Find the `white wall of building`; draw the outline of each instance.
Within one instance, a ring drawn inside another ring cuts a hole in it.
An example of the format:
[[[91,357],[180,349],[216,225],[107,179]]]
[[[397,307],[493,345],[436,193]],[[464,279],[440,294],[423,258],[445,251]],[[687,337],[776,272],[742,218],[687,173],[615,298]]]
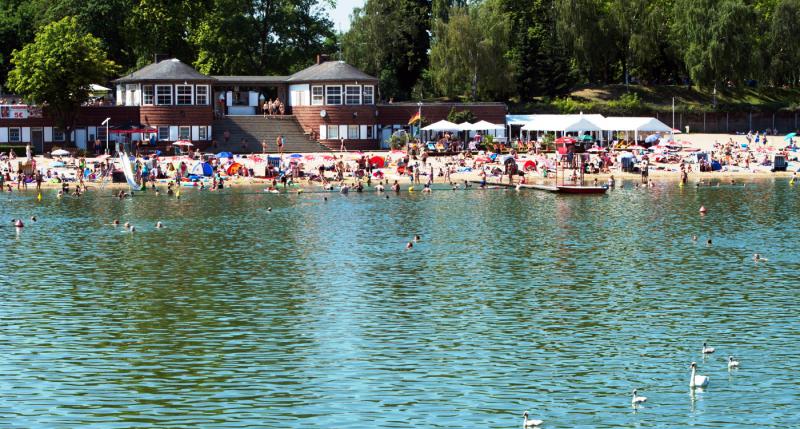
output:
[[[289,85],[289,92],[290,96],[288,102],[290,106],[303,106],[310,105],[310,85],[306,84],[298,84],[294,85]]]

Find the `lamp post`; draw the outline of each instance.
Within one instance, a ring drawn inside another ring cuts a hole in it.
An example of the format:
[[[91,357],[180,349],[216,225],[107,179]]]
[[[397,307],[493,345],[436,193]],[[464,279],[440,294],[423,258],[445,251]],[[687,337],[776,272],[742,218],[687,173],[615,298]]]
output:
[[[109,117],[104,120],[101,124],[106,126],[106,145],[105,154],[108,155],[109,151],[109,123],[111,118]]]

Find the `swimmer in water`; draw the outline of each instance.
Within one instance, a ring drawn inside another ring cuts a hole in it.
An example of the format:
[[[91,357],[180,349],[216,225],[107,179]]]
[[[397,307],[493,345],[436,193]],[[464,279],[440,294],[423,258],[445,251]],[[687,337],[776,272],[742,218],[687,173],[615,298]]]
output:
[[[414,242],[418,242],[421,241],[421,237],[419,235],[415,235],[414,240]]]
[[[115,219],[114,219],[112,223],[112,225],[116,227],[117,226],[119,226],[119,220]]]
[[[271,206],[270,208],[269,206],[267,209],[267,212],[271,212],[272,210]]]
[[[413,248],[413,244],[412,242],[408,242],[406,246],[406,248],[407,250]]]
[[[31,216],[30,220],[33,222],[36,222],[37,220],[36,216]]]
[[[136,229],[135,226],[131,225],[130,228],[130,232],[133,233],[134,233]]]
[[[706,245],[707,244],[708,246],[712,245],[712,241],[711,239],[707,239]]]
[[[131,225],[129,222],[125,222],[124,226],[126,230],[127,229],[130,229]]]
[[[694,235],[692,237],[692,241],[695,242],[696,242],[698,238],[696,237],[698,236]]]
[[[753,260],[756,262],[765,262],[769,260],[767,259],[762,257],[760,254],[756,253],[755,253],[753,257]]]
[[[327,197],[326,197],[324,197],[324,201],[326,201],[327,203],[328,199]]]
[[[156,228],[159,229],[163,228],[163,226],[162,222],[158,221],[156,224]]]

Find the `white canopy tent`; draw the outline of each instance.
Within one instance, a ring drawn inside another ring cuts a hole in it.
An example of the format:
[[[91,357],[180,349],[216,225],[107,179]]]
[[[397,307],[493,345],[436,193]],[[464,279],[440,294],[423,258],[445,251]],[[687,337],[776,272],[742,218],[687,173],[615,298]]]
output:
[[[503,130],[506,128],[502,125],[495,124],[482,120],[472,125],[474,130],[479,131],[492,131]]]
[[[673,129],[656,118],[650,117],[611,117],[603,119],[602,124],[603,130],[609,132],[609,139],[611,139],[611,133],[616,131],[634,132],[635,137],[635,141],[639,141],[639,133],[656,133],[660,132],[669,133],[673,133]]]

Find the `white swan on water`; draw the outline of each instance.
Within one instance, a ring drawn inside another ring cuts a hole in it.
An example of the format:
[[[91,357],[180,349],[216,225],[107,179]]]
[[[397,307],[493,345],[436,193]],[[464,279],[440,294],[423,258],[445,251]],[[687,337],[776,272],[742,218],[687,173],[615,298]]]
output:
[[[696,372],[697,366],[696,362],[692,362],[690,367],[691,369],[691,376],[689,386],[690,388],[705,387],[709,384],[709,377],[701,375],[697,375]]]
[[[706,343],[704,341],[702,351],[703,354],[710,354],[715,352],[715,348],[711,347],[708,347]]]
[[[733,356],[729,356],[727,365],[728,369],[738,368],[740,366],[740,362],[736,360],[735,361]]]
[[[543,420],[537,419],[529,419],[529,412],[525,411],[523,414],[524,419],[523,424],[523,428],[527,429],[532,428],[534,428],[542,425],[543,424]]]
[[[642,404],[647,401],[647,397],[637,395],[637,389],[633,389],[632,396],[632,405],[635,406],[641,404]]]

